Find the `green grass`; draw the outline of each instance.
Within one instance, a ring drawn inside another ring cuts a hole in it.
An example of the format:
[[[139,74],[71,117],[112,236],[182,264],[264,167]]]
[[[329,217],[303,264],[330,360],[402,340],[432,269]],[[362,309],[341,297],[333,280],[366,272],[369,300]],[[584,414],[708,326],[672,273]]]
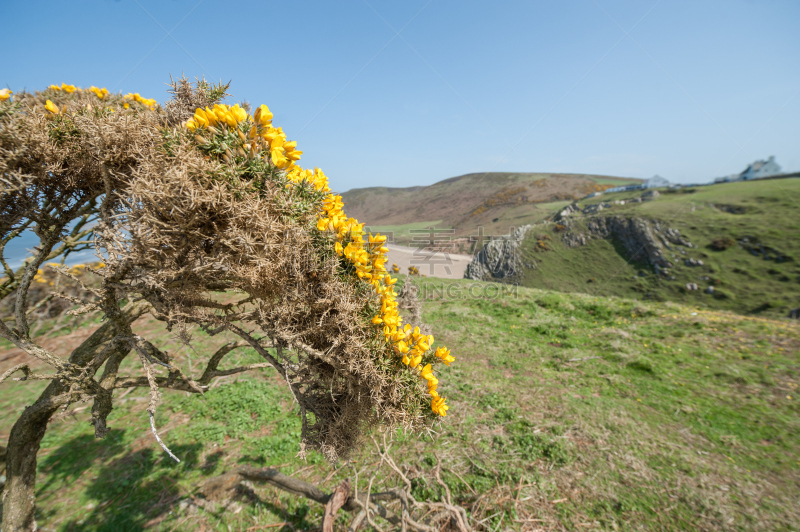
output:
[[[536,252],[534,238],[526,240],[524,247],[527,258],[537,262],[537,269],[527,271],[521,282],[526,286],[597,295],[679,302],[708,308],[735,311],[743,314],[782,317],[800,304],[800,222],[796,215],[800,202],[800,179],[787,179],[725,184],[696,188],[694,192],[663,192],[655,201],[612,206],[599,215],[635,216],[663,222],[679,230],[695,247],[687,249],[685,254],[666,251],[666,257],[676,266],[669,271],[675,280],[656,277],[648,265],[629,263],[624,252],[611,240],[592,239],[585,247],[568,248],[553,225],[535,226],[532,237],[548,235],[553,252]],[[737,244],[724,251],[715,251],[709,246],[714,239],[726,237],[736,240],[745,236],[756,237],[765,245],[775,248],[788,256],[790,260],[778,262],[753,255]],[[637,197],[642,191],[607,194],[581,202],[581,206]],[[573,232],[586,233],[584,220],[579,216],[573,218]],[[745,208],[744,214],[732,214],[719,209],[719,205]],[[684,266],[686,257],[704,261],[703,267]],[[717,289],[716,297],[702,292],[709,284]],[[697,283],[701,290],[685,291],[688,282]],[[646,276],[637,275],[645,270]]]
[[[393,242],[410,242],[414,236],[420,235],[424,237],[426,233],[412,233],[412,231],[424,231],[433,226],[437,230],[447,229],[442,224],[442,220],[420,222],[398,225],[375,225],[365,226],[365,230],[368,230],[374,234],[379,233],[384,234],[393,233]]]
[[[442,490],[425,478],[435,467],[434,452],[442,461],[444,478],[457,502],[467,507],[478,530],[531,530],[531,524],[550,530],[800,530],[800,465],[800,407],[798,403],[800,328],[798,324],[678,305],[564,293],[461,280],[448,281],[420,278],[425,320],[432,325],[438,344],[448,345],[458,360],[440,372],[440,391],[452,406],[436,437],[399,433],[395,446],[398,465],[411,473],[415,497],[440,499]],[[289,521],[295,529],[312,530],[321,522],[321,507],[255,484],[256,499],[240,501],[242,510],[191,513],[179,505],[205,480],[243,463],[274,466],[311,482],[322,483],[328,490],[353,473],[351,468],[327,464],[314,452],[305,463],[296,456],[299,424],[291,397],[279,375],[269,372],[228,379],[202,397],[166,391],[157,421],[165,441],[183,461],[174,464],[154,442],[147,423],[145,390],[136,391],[119,400],[108,422],[112,430],[106,440],[93,439],[88,407],[50,425],[40,454],[38,488],[40,525],[46,530],[237,530]],[[32,400],[41,383],[6,382],[0,394],[0,432],[6,436],[19,410]],[[149,334],[180,363],[197,371],[197,354],[181,348],[153,321],[144,321],[137,331]],[[197,353],[209,352],[226,339],[198,336]],[[359,467],[377,462],[369,446],[354,458]],[[252,351],[241,351],[229,365],[257,361]],[[125,371],[140,371],[131,360]]]

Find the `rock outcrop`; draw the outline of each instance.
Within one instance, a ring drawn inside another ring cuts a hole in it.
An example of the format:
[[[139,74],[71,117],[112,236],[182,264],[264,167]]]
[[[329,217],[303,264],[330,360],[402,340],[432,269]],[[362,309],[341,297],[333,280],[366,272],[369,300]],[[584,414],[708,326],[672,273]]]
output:
[[[665,250],[674,251],[673,247],[685,254],[684,248],[694,248],[693,244],[684,238],[677,229],[672,228],[659,221],[636,217],[612,216],[590,216],[579,221],[578,216],[586,213],[574,204],[563,209],[552,219],[557,223],[555,232],[563,232],[562,240],[567,247],[574,248],[584,246],[593,238],[612,238],[621,244],[627,259],[644,263],[650,265],[657,274],[669,275],[668,270],[674,266],[666,257]],[[508,279],[518,276],[526,268],[535,268],[535,264],[524,264],[521,249],[522,241],[532,226],[526,225],[517,229],[511,234],[489,242],[473,259],[466,269],[465,278],[488,281]],[[585,232],[576,231],[585,219]],[[700,260],[687,259],[693,261],[692,266],[703,264]]]
[[[627,218],[619,216],[600,216],[588,219],[586,224],[591,237],[600,238],[613,238],[620,242],[627,253],[627,259],[646,263],[652,266],[657,273],[674,265],[664,256],[664,248],[672,250],[671,245],[689,247],[693,247],[692,243],[683,238],[678,230],[668,227],[659,221],[652,221],[642,218]],[[587,235],[566,233],[563,238],[565,243],[572,248],[584,244]]]
[[[626,251],[628,259],[648,263],[655,268],[669,268],[673,266],[664,256],[662,246],[655,234],[652,226],[647,220],[640,218],[606,217],[597,217],[587,220],[587,227],[592,234],[602,238],[612,237],[620,242]]]
[[[565,207],[554,216],[553,219],[554,222],[560,222],[564,221],[569,217],[580,211],[580,210],[576,202]]]
[[[484,247],[473,259],[466,269],[464,278],[487,281],[512,278],[520,275],[525,267],[535,268],[535,264],[525,264],[522,257],[521,244],[527,232],[531,229],[532,225],[526,225],[518,228],[510,234],[489,242]]]
[[[739,245],[754,256],[763,258],[765,260],[773,260],[780,263],[780,262],[791,261],[792,259],[784,253],[774,248],[762,244],[757,237],[751,236],[744,236],[738,240]]]
[[[562,240],[569,248],[574,248],[587,245],[587,239],[586,235],[582,233],[569,232],[564,234]]]
[[[610,203],[604,202],[602,203],[592,204],[585,207],[581,212],[585,215],[591,215],[596,214],[610,207]]]

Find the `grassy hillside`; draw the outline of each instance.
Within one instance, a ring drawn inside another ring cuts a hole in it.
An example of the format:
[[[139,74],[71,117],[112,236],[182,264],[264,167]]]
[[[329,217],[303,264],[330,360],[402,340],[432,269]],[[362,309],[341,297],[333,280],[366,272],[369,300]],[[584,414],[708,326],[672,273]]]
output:
[[[426,187],[393,188],[381,187],[355,189],[342,194],[348,214],[372,226],[387,227],[396,232],[401,241],[407,240],[407,230],[403,227],[409,224],[421,224],[427,227],[438,221],[437,228],[454,228],[456,236],[471,235],[482,225],[489,232],[507,233],[509,224],[522,224],[541,219],[544,212],[536,207],[539,203],[574,199],[621,184],[641,182],[641,180],[578,174],[520,173],[492,172],[469,174],[444,180]]]
[[[476,530],[797,530],[800,522],[800,414],[798,403],[800,325],[664,303],[567,294],[477,282],[423,279],[424,314],[438,339],[451,347],[458,361],[440,376],[440,390],[453,406],[435,437],[399,433],[395,461],[411,477],[416,497],[440,498],[441,488],[423,479],[435,466],[434,452],[443,462],[442,476],[458,502],[468,508]],[[39,521],[43,530],[131,531],[142,530],[313,530],[321,520],[321,509],[261,485],[228,510],[191,512],[182,502],[196,495],[198,484],[241,463],[272,465],[330,489],[354,473],[348,464],[327,465],[313,452],[306,463],[296,457],[299,421],[292,411],[292,400],[280,376],[267,372],[247,377],[222,379],[204,398],[166,391],[157,421],[165,441],[184,461],[177,465],[164,455],[148,431],[145,390],[134,391],[119,401],[108,422],[112,430],[105,441],[94,440],[88,404],[79,404],[50,427],[39,459]],[[0,435],[5,439],[16,416],[44,384],[12,381],[0,385]],[[95,325],[64,322],[43,342],[58,353],[86,337]],[[162,331],[159,344],[187,368],[196,354],[180,347],[169,332]],[[7,344],[0,345],[0,372],[20,361]],[[376,455],[369,447],[355,460],[359,468],[375,463]],[[226,339],[213,336],[199,349],[211,351]],[[230,365],[256,361],[255,354],[244,352]],[[139,326],[154,335],[162,325],[147,320]]]
[[[562,240],[563,236],[553,223],[536,226],[524,244],[526,256],[537,263],[537,269],[527,271],[521,281],[525,286],[598,295],[611,295],[643,299],[675,301],[705,307],[768,316],[786,316],[790,309],[800,307],[800,219],[799,214],[800,178],[724,184],[674,192],[664,191],[654,201],[616,205],[613,201],[640,196],[642,191],[608,194],[580,202],[581,208],[593,203],[610,202],[611,206],[595,216],[641,217],[650,220],[659,220],[676,229],[696,247],[667,253],[666,257],[676,265],[669,271],[674,280],[658,276],[646,265],[628,261],[624,250],[613,240],[591,239],[586,246],[569,249]],[[755,254],[737,242],[745,237],[765,247],[775,249],[788,259],[781,262],[765,259],[764,254]],[[586,234],[586,216],[576,215],[570,232]],[[731,246],[724,250],[715,250],[711,242],[727,239]],[[703,261],[703,267],[690,267],[683,263],[691,258]],[[542,251],[537,241],[546,239],[552,251]],[[685,286],[689,282],[698,284],[698,291],[686,291]],[[715,286],[716,294],[711,296],[703,291],[707,286]]]

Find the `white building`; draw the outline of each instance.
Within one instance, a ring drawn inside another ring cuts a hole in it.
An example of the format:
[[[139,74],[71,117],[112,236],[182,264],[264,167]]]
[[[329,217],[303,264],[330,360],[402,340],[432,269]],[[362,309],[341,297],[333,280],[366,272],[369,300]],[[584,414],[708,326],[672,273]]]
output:
[[[656,175],[651,178],[644,181],[643,186],[645,188],[653,188],[666,187],[670,186],[670,182],[666,179],[658,175]]]
[[[607,189],[603,192],[608,193],[639,190],[651,188],[668,187],[671,183],[666,179],[660,176],[656,175],[651,178],[645,180],[639,184],[620,186]]]
[[[732,174],[728,176],[717,178],[713,181],[717,183],[732,182],[736,181],[760,179],[781,173],[781,167],[775,161],[774,156],[770,156],[768,160],[758,160],[749,165],[744,171],[739,174]]]
[[[770,156],[768,160],[758,160],[749,165],[740,175],[740,180],[749,180],[762,178],[772,176],[780,173],[781,167],[774,161],[774,156]]]

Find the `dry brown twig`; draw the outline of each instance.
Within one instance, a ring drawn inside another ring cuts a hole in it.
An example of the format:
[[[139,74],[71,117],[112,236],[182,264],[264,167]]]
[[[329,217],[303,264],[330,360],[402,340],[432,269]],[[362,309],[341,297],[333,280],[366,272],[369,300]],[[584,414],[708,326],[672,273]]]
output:
[[[445,502],[417,501],[411,493],[411,482],[389,455],[390,444],[382,446],[374,440],[380,459],[378,465],[366,464],[360,469],[352,465],[354,482],[344,481],[331,493],[326,493],[316,486],[291,476],[287,476],[272,468],[257,469],[251,466],[241,466],[228,473],[210,479],[198,490],[202,498],[197,500],[197,505],[212,510],[235,494],[239,484],[244,481],[266,483],[282,491],[309,499],[325,506],[322,530],[332,530],[333,522],[339,509],[356,514],[352,517],[348,530],[355,532],[366,522],[374,529],[380,531],[388,525],[395,529],[425,532],[450,530],[461,532],[471,531],[466,510],[452,502],[448,486],[443,482],[437,469],[434,474],[437,481],[445,490]],[[389,477],[382,479],[384,483],[393,479],[400,482],[400,486],[373,493],[372,487],[378,477],[382,473],[384,464],[389,466]],[[358,485],[366,483],[366,491],[358,491]],[[368,469],[368,478],[364,481],[358,481]]]

